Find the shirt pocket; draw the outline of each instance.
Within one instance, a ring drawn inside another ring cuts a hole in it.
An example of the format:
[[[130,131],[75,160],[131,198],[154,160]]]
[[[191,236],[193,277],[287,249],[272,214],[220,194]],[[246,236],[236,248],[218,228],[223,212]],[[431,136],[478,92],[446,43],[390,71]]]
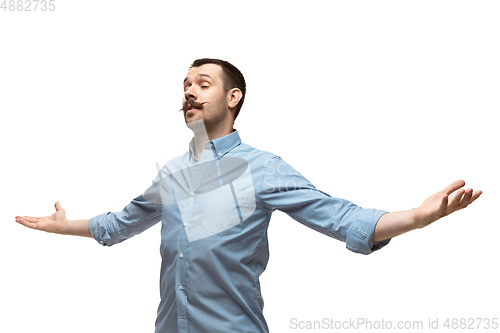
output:
[[[238,205],[238,201],[235,196],[234,189],[230,183],[216,189],[205,194],[205,198],[201,228],[213,234],[221,235],[221,236],[241,233],[243,220]]]

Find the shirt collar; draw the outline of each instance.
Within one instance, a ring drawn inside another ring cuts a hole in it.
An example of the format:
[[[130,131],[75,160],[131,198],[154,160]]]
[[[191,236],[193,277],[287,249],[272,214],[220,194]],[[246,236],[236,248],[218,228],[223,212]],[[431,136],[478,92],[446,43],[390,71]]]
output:
[[[204,149],[210,148],[214,150],[214,155],[219,159],[221,158],[231,150],[240,144],[241,140],[237,130],[233,130],[233,132],[229,134],[211,141],[207,142]],[[194,155],[194,137],[189,144],[189,151],[192,157]]]

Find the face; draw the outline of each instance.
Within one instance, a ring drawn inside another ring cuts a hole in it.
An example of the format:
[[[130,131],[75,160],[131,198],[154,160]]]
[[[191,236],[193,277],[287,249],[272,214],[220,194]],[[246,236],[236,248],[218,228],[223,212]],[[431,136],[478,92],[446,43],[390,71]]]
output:
[[[188,73],[184,81],[184,90],[183,107],[184,117],[187,124],[197,120],[203,119],[206,127],[214,127],[226,122],[229,116],[227,96],[223,89],[222,70],[220,66],[213,64],[206,64],[199,67],[192,68]]]

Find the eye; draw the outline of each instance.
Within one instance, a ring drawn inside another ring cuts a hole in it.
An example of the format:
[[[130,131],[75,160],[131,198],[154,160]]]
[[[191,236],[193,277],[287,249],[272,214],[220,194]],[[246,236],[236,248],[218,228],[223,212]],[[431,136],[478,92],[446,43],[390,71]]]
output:
[[[209,85],[208,84],[204,84],[200,86],[202,87],[200,88],[204,89],[209,88]]]

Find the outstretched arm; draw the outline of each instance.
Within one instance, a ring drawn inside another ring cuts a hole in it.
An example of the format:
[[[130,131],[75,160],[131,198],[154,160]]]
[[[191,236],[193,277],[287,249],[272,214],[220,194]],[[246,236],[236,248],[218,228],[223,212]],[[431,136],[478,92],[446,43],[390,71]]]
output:
[[[379,220],[375,228],[374,237],[373,242],[378,242],[392,238],[412,230],[422,228],[441,218],[466,207],[477,199],[482,193],[480,190],[475,192],[471,189],[464,190],[465,182],[462,180],[457,180],[441,191],[433,195],[424,201],[421,206],[413,210],[398,212],[384,214]],[[449,196],[456,191],[452,197]]]
[[[43,231],[51,233],[88,237],[92,237],[88,227],[89,219],[79,220],[68,220],[66,217],[65,212],[59,202],[55,202],[55,207],[56,211],[53,215],[44,217],[16,216],[16,222],[17,222],[29,228]]]

